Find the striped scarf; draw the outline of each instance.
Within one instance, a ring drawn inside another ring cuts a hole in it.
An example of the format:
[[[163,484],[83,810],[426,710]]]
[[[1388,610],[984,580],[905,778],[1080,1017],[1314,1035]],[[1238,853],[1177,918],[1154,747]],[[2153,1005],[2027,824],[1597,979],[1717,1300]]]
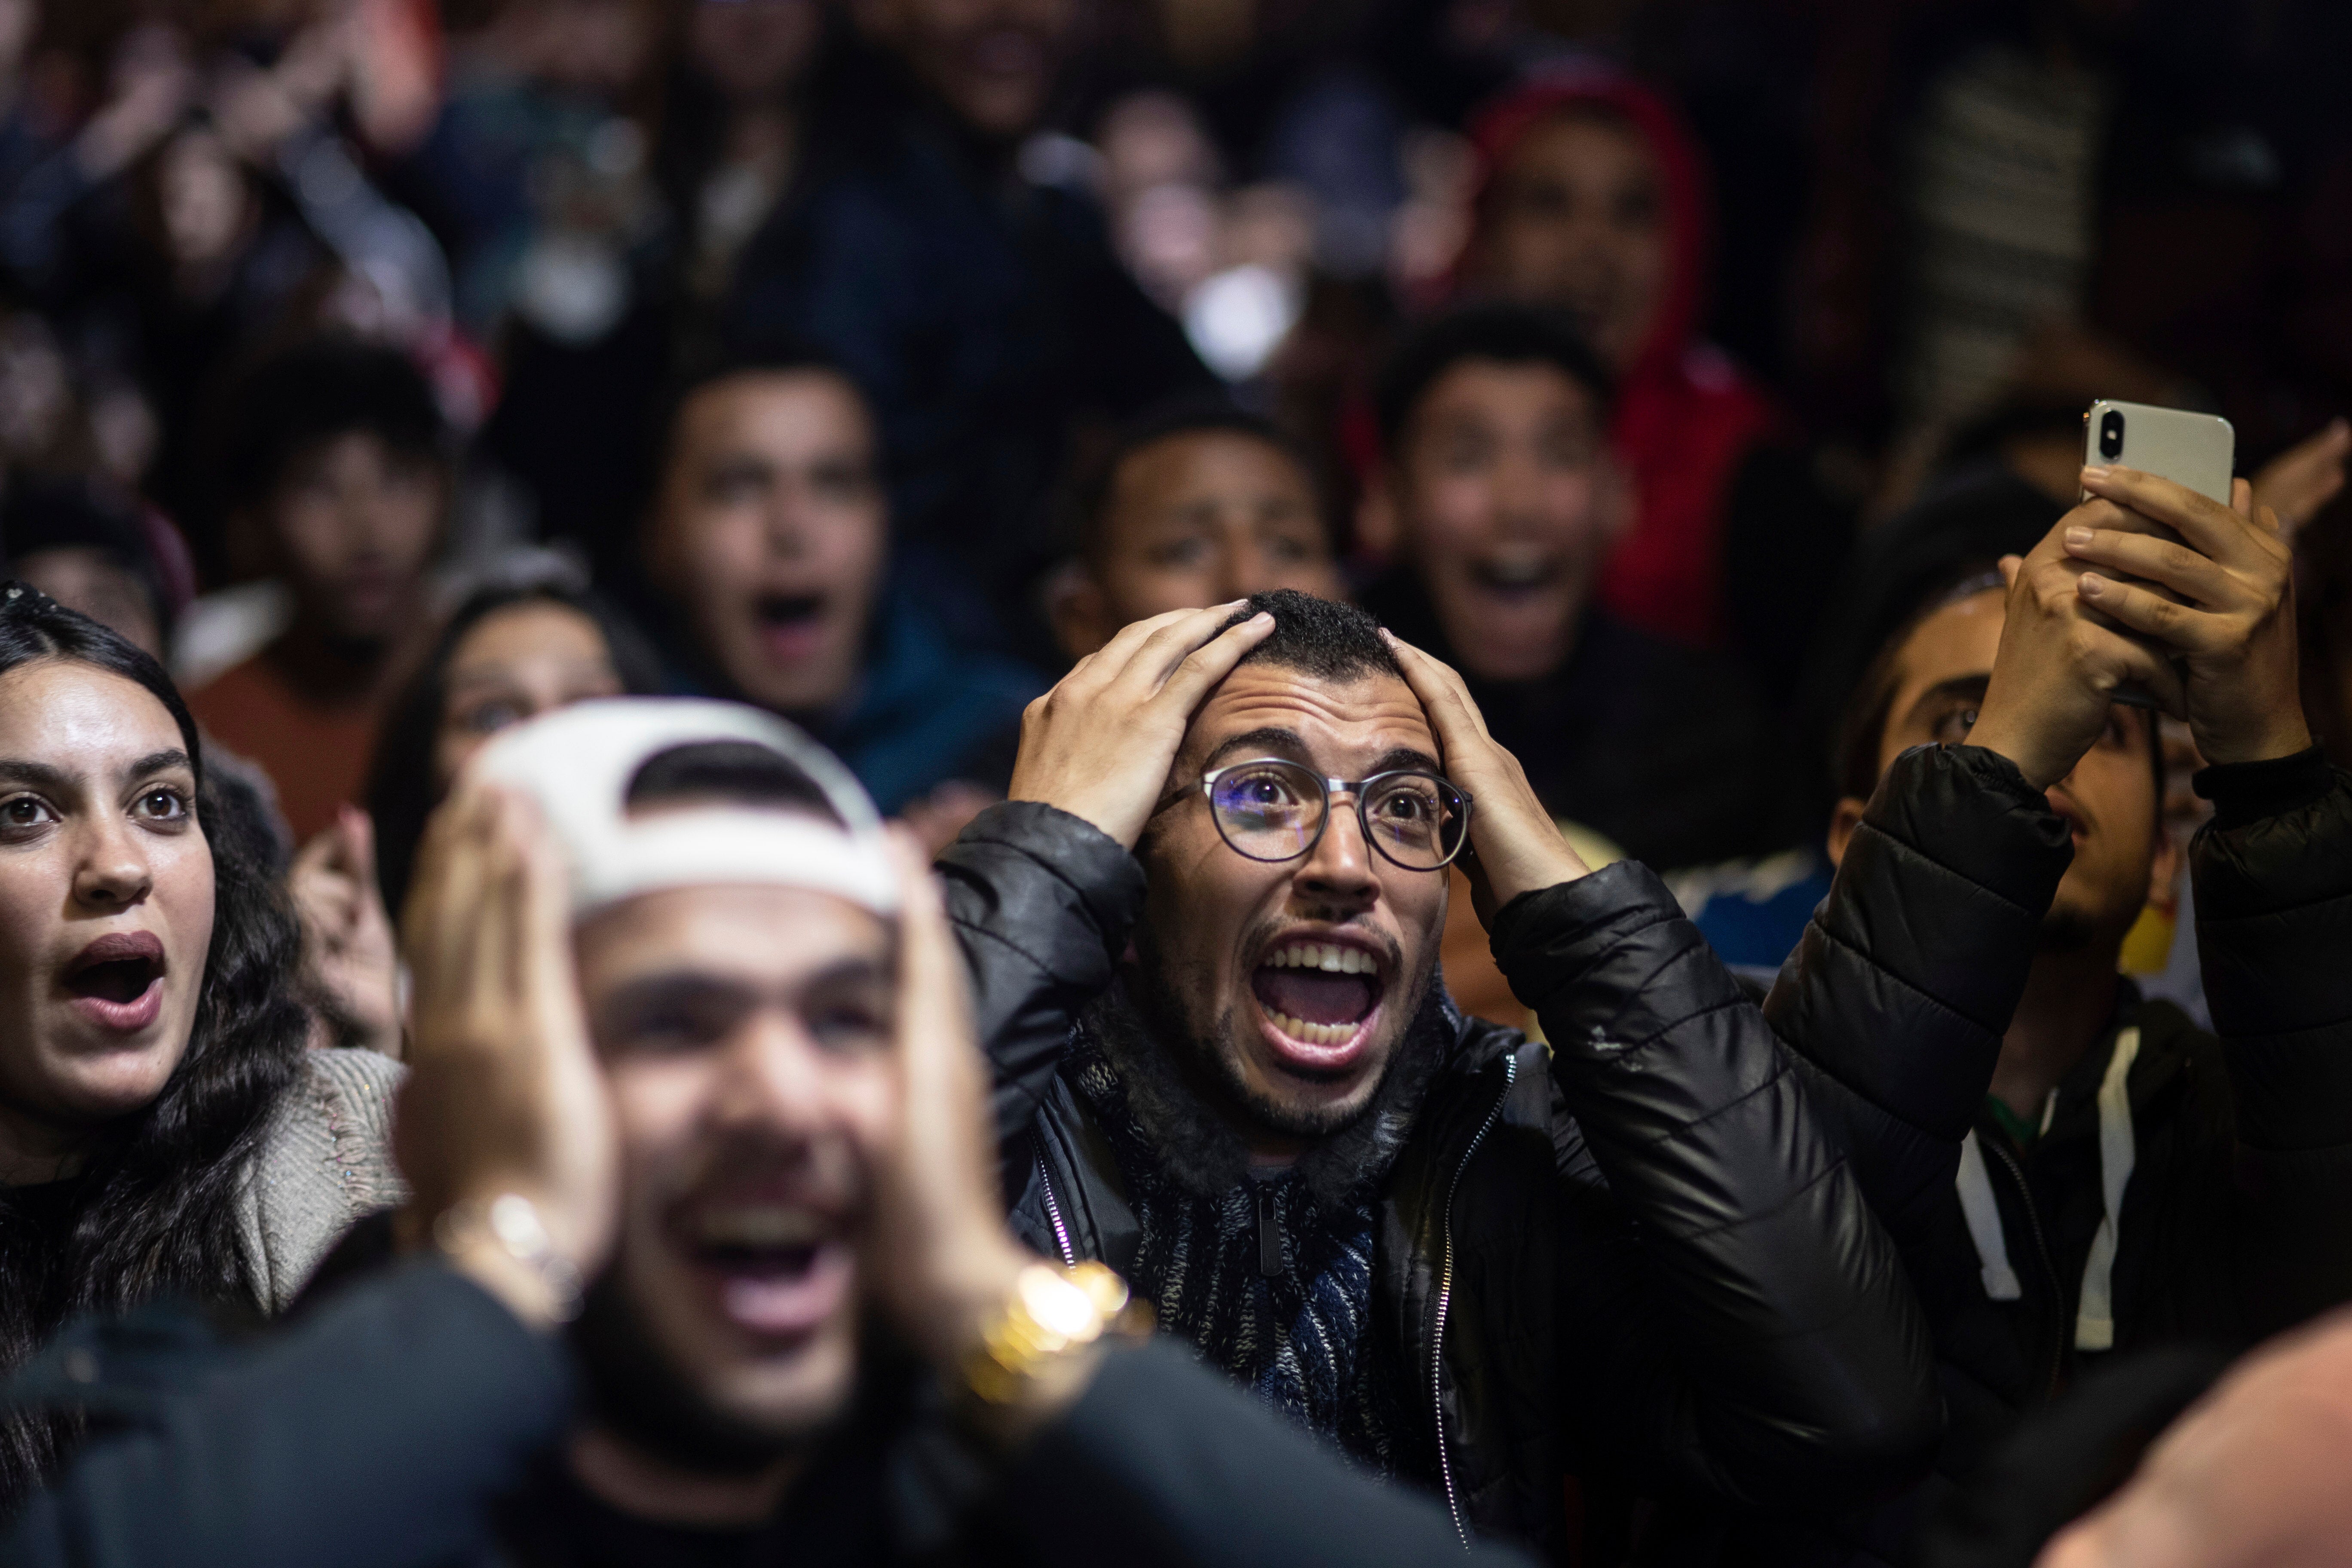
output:
[[[1241,1170],[1220,1192],[1205,1192],[1178,1177],[1131,1105],[1128,1086],[1093,1031],[1082,1026],[1065,1070],[1098,1119],[1120,1170],[1141,1233],[1131,1283],[1154,1303],[1161,1330],[1190,1342],[1205,1361],[1228,1372],[1265,1402],[1380,1473],[1393,1475],[1411,1461],[1398,1451],[1402,1420],[1397,1371],[1372,1342],[1370,1301],[1375,1184],[1367,1178],[1338,1202],[1322,1201],[1297,1169],[1262,1178]],[[1280,1273],[1269,1277],[1262,1268],[1261,1213],[1269,1210],[1279,1233]]]

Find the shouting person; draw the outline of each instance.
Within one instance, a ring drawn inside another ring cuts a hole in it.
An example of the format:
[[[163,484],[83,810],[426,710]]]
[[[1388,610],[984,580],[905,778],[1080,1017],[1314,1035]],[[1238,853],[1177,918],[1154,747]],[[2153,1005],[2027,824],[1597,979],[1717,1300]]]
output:
[[[1922,1327],[1892,1252],[1764,1024],[1647,869],[1629,861],[1588,874],[1448,668],[1388,637],[1360,610],[1286,592],[1130,626],[1030,710],[1010,802],[982,814],[942,858],[997,1074],[996,1110],[1019,1233],[1049,1255],[1108,1260],[1156,1305],[1163,1329],[1366,1465],[1441,1493],[1459,1531],[1569,1545],[1561,1482],[1704,1485],[1734,1498],[1813,1497],[1902,1479],[1939,1426]],[[1500,968],[1554,1045],[1462,1016],[1435,983],[1451,862],[1464,853]]]

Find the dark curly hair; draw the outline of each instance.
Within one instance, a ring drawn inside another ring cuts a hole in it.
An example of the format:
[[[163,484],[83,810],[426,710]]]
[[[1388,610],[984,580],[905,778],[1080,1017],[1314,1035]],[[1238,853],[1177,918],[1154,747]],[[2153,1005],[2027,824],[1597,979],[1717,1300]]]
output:
[[[238,1208],[275,1109],[297,1079],[308,1023],[295,989],[299,938],[286,896],[218,808],[194,720],[169,677],[155,659],[110,629],[17,584],[0,590],[0,674],[47,659],[73,660],[125,679],[154,695],[174,720],[197,774],[196,818],[214,859],[215,893],[211,939],[189,1041],[178,1065],[153,1102],[104,1129],[74,1177],[47,1194],[61,1206],[23,1201],[37,1189],[0,1190],[0,1373],[16,1368],[53,1331],[75,1315],[120,1311],[152,1298],[173,1294],[216,1305],[258,1309],[264,1304],[239,1239]],[[0,1512],[23,1497],[74,1441],[79,1424],[69,1414],[0,1412]]]

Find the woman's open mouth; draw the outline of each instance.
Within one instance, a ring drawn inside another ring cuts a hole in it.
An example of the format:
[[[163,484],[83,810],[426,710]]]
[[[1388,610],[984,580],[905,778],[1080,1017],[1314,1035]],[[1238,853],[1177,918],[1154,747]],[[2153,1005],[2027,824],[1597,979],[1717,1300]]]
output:
[[[1260,1009],[1264,1034],[1285,1067],[1308,1076],[1322,1076],[1349,1070],[1361,1051],[1378,1016],[1387,979],[1385,960],[1366,947],[1321,941],[1285,940],[1271,945],[1251,974],[1251,989]]]
[[[61,980],[75,1009],[88,1020],[110,1031],[133,1033],[150,1026],[160,1015],[167,964],[161,940],[149,931],[110,933],[91,942],[67,968]]]

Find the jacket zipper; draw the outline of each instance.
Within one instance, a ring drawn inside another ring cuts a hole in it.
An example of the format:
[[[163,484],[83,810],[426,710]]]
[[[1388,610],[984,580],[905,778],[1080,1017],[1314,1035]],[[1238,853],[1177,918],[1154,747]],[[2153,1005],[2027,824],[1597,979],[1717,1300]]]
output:
[[[1036,1169],[1049,1220],[1065,1266],[1075,1267],[1076,1259],[1042,1152],[1036,1156]]]
[[[1449,1513],[1465,1554],[1471,1550],[1471,1539],[1464,1519],[1452,1471],[1443,1410],[1443,1345],[1450,1305],[1453,1270],[1452,1215],[1454,1201],[1467,1164],[1499,1116],[1516,1079],[1516,1054],[1506,1056],[1506,1085],[1471,1141],[1456,1168],[1448,1190],[1444,1216],[1442,1263],[1431,1359],[1433,1407],[1438,1452]]]
[[[2016,1182],[2044,1276],[2051,1286],[2062,1317],[2065,1293],[2059,1283],[2032,1196],[2021,1164],[2009,1151],[2005,1139],[1979,1140],[1979,1144],[1990,1144]],[[2055,1397],[2063,1367],[2063,1330],[2053,1341],[2045,1397]]]

